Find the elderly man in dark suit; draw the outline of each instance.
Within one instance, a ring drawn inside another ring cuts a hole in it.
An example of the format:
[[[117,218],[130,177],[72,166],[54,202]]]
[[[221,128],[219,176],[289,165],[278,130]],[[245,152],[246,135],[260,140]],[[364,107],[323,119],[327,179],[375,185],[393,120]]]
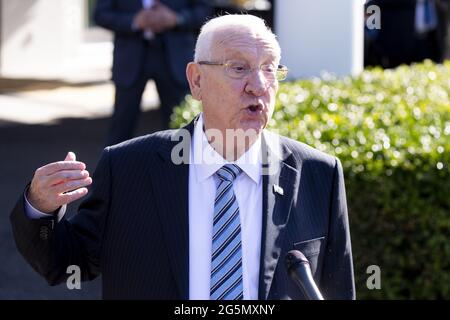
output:
[[[97,0],[94,16],[95,22],[99,25],[114,32],[114,50],[112,76],[115,86],[115,98],[114,111],[107,140],[107,145],[115,144],[131,138],[136,124],[140,109],[142,95],[148,80],[153,78],[159,96],[161,109],[165,125],[167,128],[173,107],[177,105],[182,101],[189,90],[185,75],[185,66],[191,60],[195,44],[195,37],[198,30],[212,12],[207,0]]]
[[[36,271],[43,275],[51,285],[67,280],[66,268],[77,264],[85,281],[103,275],[103,298],[185,299],[301,299],[305,297],[289,277],[284,265],[285,254],[294,248],[303,252],[310,262],[313,276],[326,299],[353,299],[355,294],[351,245],[343,173],[339,160],[303,144],[264,130],[272,115],[279,81],[285,79],[287,68],[279,64],[281,53],[277,40],[261,19],[250,15],[229,15],[213,19],[204,25],[197,42],[194,61],[188,64],[186,71],[192,96],[202,102],[203,110],[186,128],[158,132],[106,148],[92,178],[83,163],[76,161],[74,153],[69,153],[64,161],[52,163],[39,168],[11,215],[14,236],[19,250]],[[91,182],[91,188],[77,215],[67,220],[63,217],[66,204],[87,194]]]

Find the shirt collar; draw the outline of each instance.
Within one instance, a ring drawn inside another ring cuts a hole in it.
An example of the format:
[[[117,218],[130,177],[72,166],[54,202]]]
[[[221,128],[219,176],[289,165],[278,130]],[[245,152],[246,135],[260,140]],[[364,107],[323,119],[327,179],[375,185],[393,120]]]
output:
[[[203,130],[203,114],[201,113],[195,126],[191,148],[191,162],[196,168],[197,181],[201,182],[207,179],[211,176],[224,165],[230,163],[212,148],[208,141],[205,133]],[[239,166],[247,176],[249,176],[254,182],[258,184],[261,178],[261,174],[262,170],[261,165],[261,137],[259,137],[251,147],[238,159],[233,163]]]

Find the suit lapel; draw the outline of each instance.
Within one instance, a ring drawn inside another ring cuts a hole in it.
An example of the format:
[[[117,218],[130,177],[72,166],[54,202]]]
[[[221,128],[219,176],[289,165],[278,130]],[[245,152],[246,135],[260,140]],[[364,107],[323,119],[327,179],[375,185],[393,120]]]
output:
[[[265,300],[268,298],[273,278],[277,267],[285,267],[282,265],[278,266],[280,255],[284,240],[284,235],[287,223],[289,219],[290,209],[294,198],[298,192],[299,180],[300,176],[299,171],[288,164],[287,163],[291,154],[290,150],[279,144],[279,137],[273,140],[266,134],[262,144],[263,158],[263,171],[265,166],[270,170],[263,175],[263,219],[262,228],[261,251],[260,273],[259,282],[259,299]]]
[[[152,183],[155,194],[154,200],[159,214],[168,254],[171,268],[178,288],[181,299],[189,299],[189,238],[188,211],[189,161],[179,164],[175,164],[171,157],[173,149],[180,150],[184,159],[189,159],[190,147],[190,139],[197,118],[183,129],[175,131],[172,137],[177,136],[180,132],[184,132],[182,140],[178,139],[175,141],[166,141],[160,146],[159,151],[160,158],[158,159],[157,164],[150,170],[155,172]],[[184,143],[182,149],[177,149],[181,141]]]

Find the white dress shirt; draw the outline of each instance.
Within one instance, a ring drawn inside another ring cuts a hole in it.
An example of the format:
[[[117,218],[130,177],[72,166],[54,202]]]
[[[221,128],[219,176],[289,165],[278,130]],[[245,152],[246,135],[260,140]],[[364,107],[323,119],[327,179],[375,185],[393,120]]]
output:
[[[210,296],[210,282],[212,246],[212,236],[215,194],[219,179],[214,175],[216,171],[228,162],[211,147],[203,130],[203,118],[201,114],[195,127],[191,145],[189,173],[189,285],[189,299],[194,300],[208,300]],[[240,214],[241,228],[243,282],[243,299],[248,300],[257,300],[259,279],[262,217],[262,190],[261,143],[261,139],[258,139],[245,154],[235,162],[243,171],[232,184],[239,207]],[[34,209],[25,196],[25,213],[29,218],[36,219],[51,216]],[[58,221],[62,218],[65,212],[66,206],[63,206],[58,214]]]
[[[44,213],[34,208],[29,202],[26,196],[26,191],[24,194],[25,203],[24,208],[25,214],[26,214],[28,218],[33,219],[48,218],[53,216],[53,214],[50,214]],[[68,205],[63,205],[60,209],[57,214],[58,219],[57,220],[58,222],[62,219],[65,214],[67,206]]]
[[[211,147],[203,130],[203,117],[201,113],[195,127],[191,145],[189,175],[189,299],[194,300],[201,299],[208,300],[210,296],[210,285],[212,238],[215,193],[219,180],[214,173],[228,162]],[[262,182],[261,151],[261,139],[258,139],[245,154],[235,162],[243,171],[232,183],[239,207],[241,226],[242,254],[243,280],[243,297],[247,300],[258,300],[258,291],[260,260],[262,213]]]

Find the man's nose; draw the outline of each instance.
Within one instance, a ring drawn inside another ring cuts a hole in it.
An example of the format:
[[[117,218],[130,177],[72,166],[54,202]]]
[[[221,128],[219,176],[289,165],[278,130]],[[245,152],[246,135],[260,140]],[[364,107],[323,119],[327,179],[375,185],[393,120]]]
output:
[[[270,84],[270,83],[261,70],[257,69],[252,71],[249,75],[247,79],[246,88],[245,87],[246,92],[252,94],[256,96],[262,96],[267,90]]]

